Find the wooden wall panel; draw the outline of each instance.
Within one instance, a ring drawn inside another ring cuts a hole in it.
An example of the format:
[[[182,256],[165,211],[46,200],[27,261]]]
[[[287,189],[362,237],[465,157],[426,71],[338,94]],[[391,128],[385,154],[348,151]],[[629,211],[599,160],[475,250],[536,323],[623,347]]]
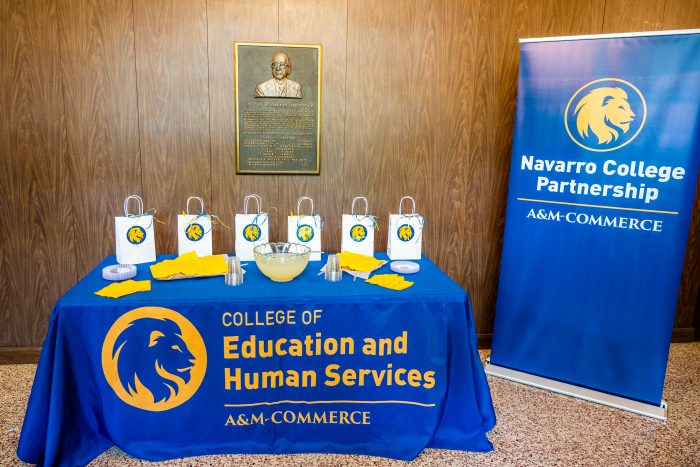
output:
[[[682,278],[675,319],[675,327],[688,330],[687,334],[692,335],[691,328],[695,326],[695,337],[700,336],[700,197],[700,182],[696,189],[696,195],[684,263]],[[685,29],[700,28],[700,0],[666,0],[663,22],[663,29]]]
[[[437,258],[440,239],[444,230],[439,227],[446,220],[433,215],[448,211],[437,207],[435,197],[441,195],[451,180],[450,174],[445,174],[445,179],[437,178],[439,172],[461,157],[459,151],[448,153],[445,149],[445,122],[442,117],[455,104],[464,109],[464,88],[456,87],[448,90],[444,83],[444,66],[445,51],[452,54],[451,60],[456,64],[449,76],[459,75],[471,78],[471,60],[462,61],[464,57],[473,53],[473,44],[461,40],[471,36],[462,28],[474,26],[469,21],[459,17],[460,34],[451,35],[456,13],[463,9],[449,1],[424,2],[417,0],[414,7],[413,26],[406,38],[400,71],[406,73],[407,88],[405,112],[408,118],[400,130],[403,135],[404,149],[400,148],[396,159],[398,163],[391,176],[395,181],[394,191],[389,193],[388,213],[398,213],[398,204],[401,197],[407,195],[416,198],[417,212],[424,215],[426,220],[423,233],[425,253],[443,267],[444,258]],[[388,236],[388,217],[384,215],[379,235],[385,240]],[[410,213],[411,205],[404,202],[404,209]],[[440,189],[436,189],[435,180],[441,180]],[[461,177],[462,172],[456,172],[457,177]],[[453,214],[452,218],[461,219]]]
[[[190,196],[201,196],[208,202],[212,199],[209,124],[208,59],[207,46],[207,10],[205,0],[154,0],[145,2],[135,1],[134,8],[140,142],[141,152],[144,208],[158,208],[158,216],[165,224],[156,224],[157,252],[162,253],[177,253],[177,215],[185,209],[186,199]]]
[[[279,178],[280,199],[282,203],[279,232],[286,241],[286,214],[296,208],[296,201],[301,196],[310,196],[315,202],[315,211],[325,216],[325,223],[322,236],[322,248],[326,251],[340,251],[341,212],[349,212],[349,205],[343,205],[343,170],[345,137],[345,99],[347,20],[347,0],[330,2],[323,0],[280,0],[280,10],[279,41],[285,43],[323,44],[322,78],[321,176],[285,176]]]
[[[415,18],[415,1],[405,0],[379,3],[365,0],[348,2],[348,19],[346,101],[346,119],[345,126],[346,142],[343,168],[344,180],[343,206],[348,206],[354,196],[365,195],[370,203],[372,213],[381,217],[382,224],[375,237],[375,251],[386,250],[387,236],[386,223],[388,214],[396,211],[399,199],[404,193],[405,185],[401,176],[406,159],[413,160],[414,147],[409,146],[407,138],[410,119],[410,109],[427,89],[410,89],[407,77],[411,72],[414,53],[405,43],[410,39],[407,33]]]
[[[468,172],[467,188],[463,201],[466,206],[464,230],[468,255],[467,268],[461,282],[468,290],[473,291],[472,297],[478,333],[490,333],[493,325],[497,287],[499,276],[507,190],[514,122],[519,56],[518,38],[526,36],[528,4],[524,0],[502,5],[483,0],[479,8],[478,41],[474,76],[479,77],[474,81],[472,114],[473,118],[469,131]]]
[[[606,0],[604,22],[602,30],[603,33],[649,31],[661,29],[666,0]]]
[[[384,208],[379,211],[381,229],[378,233],[382,241],[375,251],[385,251],[388,238],[388,215],[399,213],[399,200],[404,196],[411,196],[415,199],[417,212],[427,215],[435,210],[431,195],[436,187],[430,171],[440,163],[443,152],[441,148],[443,131],[440,120],[442,107],[460,95],[453,90],[446,96],[440,85],[443,77],[441,48],[453,45],[442,41],[441,33],[449,30],[449,26],[442,29],[444,22],[450,22],[445,9],[452,3],[440,0],[431,2],[416,0],[400,7],[411,14],[410,20],[400,17],[399,32],[399,51],[379,74],[382,80],[388,75],[395,75],[400,85],[395,88],[396,103],[391,111],[398,113],[391,117],[394,121],[397,138],[390,157],[393,167],[383,175],[378,188],[384,187]],[[424,238],[427,249],[430,244],[430,229],[436,230],[437,225],[427,225]],[[410,213],[412,206],[408,201],[403,204],[403,213]]]
[[[424,231],[424,252],[455,280],[461,283],[469,274],[470,239],[473,232],[467,216],[469,205],[463,201],[469,196],[470,187],[467,182],[470,173],[469,148],[471,144],[469,129],[474,123],[471,83],[475,82],[475,58],[478,52],[477,39],[478,5],[446,1],[434,2],[417,1],[412,39],[405,49],[413,50],[409,77],[410,103],[409,112],[410,118],[406,141],[413,151],[405,151],[397,174],[399,190],[391,201],[390,211],[396,214],[398,198],[404,193],[416,197],[419,212],[427,216]],[[381,234],[386,238],[386,230]]]
[[[82,277],[109,253],[115,254],[114,216],[122,214],[123,199],[131,193],[142,193],[139,144],[132,4],[132,0],[59,0],[59,10],[63,85],[65,96],[67,137],[68,141],[71,183],[76,189],[73,193],[76,231],[82,240],[81,247],[76,249],[78,277]]]
[[[76,280],[73,217],[65,136],[63,98],[61,87],[58,23],[55,2],[43,0],[0,2],[0,143],[0,228],[3,233],[0,249],[1,267],[0,346],[41,343],[43,339],[54,302]]]
[[[678,328],[689,328],[700,325],[700,297],[699,293],[700,289],[700,198],[697,193],[700,193],[700,181],[696,187],[696,195],[687,243],[682,275],[681,284],[676,311],[674,326]]]
[[[689,29],[700,28],[700,0],[666,0],[665,5],[663,19],[663,29],[667,30],[678,29]]]
[[[234,75],[234,41],[245,42],[278,42],[278,0],[237,0],[233,1],[209,0],[207,5],[208,11],[209,70],[210,116],[212,163],[212,212],[216,213],[233,229],[233,214],[242,212],[244,195],[257,192],[263,199],[263,209],[269,212],[272,207],[276,208],[270,214],[270,235],[273,240],[281,239],[280,229],[286,229],[286,224],[282,225],[278,214],[280,207],[278,181],[276,176],[236,175]],[[233,252],[234,232],[219,228],[214,237],[214,251]]]
[[[527,31],[528,37],[546,37],[568,35],[595,34],[601,33],[603,22],[606,0],[592,0],[584,2],[572,2],[564,0],[529,0],[529,21],[527,25]]]

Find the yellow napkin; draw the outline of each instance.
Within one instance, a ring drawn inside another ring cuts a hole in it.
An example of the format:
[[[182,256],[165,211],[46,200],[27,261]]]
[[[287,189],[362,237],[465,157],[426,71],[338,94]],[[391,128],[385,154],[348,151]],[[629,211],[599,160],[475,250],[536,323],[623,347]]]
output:
[[[386,261],[379,260],[372,257],[348,251],[344,251],[339,254],[340,260],[340,267],[362,272],[369,272],[381,266]]]
[[[201,257],[197,256],[196,252],[192,251],[172,260],[165,260],[150,266],[151,272],[154,279],[166,279],[175,275],[199,276],[218,275],[224,275],[227,271],[227,265],[226,261],[222,255],[213,255]]]
[[[113,283],[94,293],[97,295],[110,298],[119,298],[123,296],[138,292],[149,291],[151,290],[151,281],[149,280],[136,281],[132,280],[125,280],[127,281]]]
[[[387,288],[394,290],[404,290],[413,285],[414,282],[406,281],[404,277],[397,274],[378,274],[367,280],[365,282]]]

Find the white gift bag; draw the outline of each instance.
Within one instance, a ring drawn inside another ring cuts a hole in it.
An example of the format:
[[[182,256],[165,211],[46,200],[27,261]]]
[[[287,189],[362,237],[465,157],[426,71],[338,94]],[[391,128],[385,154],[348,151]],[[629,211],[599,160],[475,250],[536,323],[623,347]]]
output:
[[[318,214],[313,214],[314,207],[313,200],[308,197],[299,197],[297,205],[297,214],[288,216],[288,230],[287,241],[290,243],[298,243],[304,245],[309,246],[312,252],[309,259],[311,261],[321,261],[321,236],[323,225],[322,217]],[[307,215],[301,215],[301,205],[304,200],[308,200],[310,204],[310,213]]]
[[[269,217],[268,213],[262,211],[262,202],[260,197],[256,194],[251,194],[244,197],[244,214],[235,214],[235,252],[237,257],[243,261],[254,261],[254,255],[253,250],[256,246],[269,242]],[[250,200],[254,200],[257,205],[257,212],[248,214],[248,204]]]
[[[424,222],[423,217],[415,212],[415,200],[409,196],[405,196],[401,198],[399,208],[399,214],[390,214],[389,218],[387,254],[391,260],[421,260],[422,233]],[[402,203],[406,198],[412,202],[412,209],[411,214],[404,214],[402,211]]]
[[[119,264],[138,264],[156,261],[155,239],[154,226],[154,215],[150,212],[144,213],[142,197],[131,195],[124,200],[125,217],[115,217],[116,258]],[[138,207],[137,214],[130,214],[128,210],[130,198],[136,200]]]
[[[178,254],[181,255],[192,251],[196,252],[198,256],[207,256],[212,255],[212,218],[205,212],[204,200],[200,197],[190,197],[187,199],[186,214],[177,216],[178,230]],[[200,207],[198,214],[190,214],[190,203],[192,200],[199,201]]]
[[[352,202],[351,214],[342,214],[341,245],[341,251],[348,251],[369,256],[373,256],[374,252],[374,232],[377,227],[376,217],[368,214],[368,200],[364,197],[355,197]],[[364,201],[365,206],[364,215],[357,214],[355,208],[355,203],[359,200]]]

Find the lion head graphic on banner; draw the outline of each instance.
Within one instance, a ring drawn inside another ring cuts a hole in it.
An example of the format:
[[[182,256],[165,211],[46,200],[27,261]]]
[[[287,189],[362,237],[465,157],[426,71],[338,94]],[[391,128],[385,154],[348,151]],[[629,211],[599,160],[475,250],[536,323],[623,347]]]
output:
[[[120,399],[131,405],[145,410],[156,411],[168,410],[185,402],[197,391],[203,379],[207,361],[205,346],[199,333],[189,321],[175,311],[158,307],[143,307],[128,312],[117,320],[110,329],[103,344],[102,357],[103,370],[107,381]]]
[[[639,134],[646,120],[646,103],[639,89],[627,81],[615,78],[606,78],[593,81],[580,88],[571,98],[566,108],[565,115],[565,124],[567,132],[573,141],[578,145],[588,150],[598,152],[612,151],[628,144]]]
[[[608,143],[619,138],[620,131],[627,133],[635,116],[629,105],[627,93],[619,88],[602,87],[593,90],[580,100],[575,109],[577,129],[581,136],[588,137],[589,129],[597,137],[599,143]]]

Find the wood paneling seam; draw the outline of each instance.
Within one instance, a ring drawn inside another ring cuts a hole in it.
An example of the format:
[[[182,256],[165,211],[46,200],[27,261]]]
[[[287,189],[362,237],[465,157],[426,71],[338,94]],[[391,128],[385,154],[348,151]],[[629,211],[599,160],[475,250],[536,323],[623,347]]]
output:
[[[143,149],[141,139],[141,117],[139,93],[138,91],[139,87],[138,60],[136,42],[136,26],[135,22],[136,12],[134,2],[136,0],[132,0],[132,18],[133,40],[134,62],[134,71],[136,91],[135,93],[136,99],[137,132],[138,136],[139,156],[139,165],[140,169],[139,173],[140,185],[140,189],[138,195],[142,197],[144,196],[144,186],[143,179],[144,175],[143,160]],[[132,194],[130,192],[124,195],[125,197]]]
[[[66,159],[68,175],[68,179],[72,182],[73,176],[70,162],[71,154],[71,147],[68,140],[68,117],[67,119],[65,96],[66,96],[65,85],[63,61],[61,28],[58,11],[59,5],[57,0],[56,1],[56,14],[57,42],[58,46],[61,86],[61,102],[63,107],[62,112],[64,118],[62,119],[64,144],[66,148]],[[76,206],[74,205],[73,184],[69,183],[69,188],[70,204],[73,208],[71,214],[73,216],[72,221],[73,226],[76,222]],[[74,254],[76,269],[72,271],[72,281],[77,282],[78,249],[74,248],[73,254]],[[77,246],[77,234],[76,229],[72,229],[73,233],[73,243]]]

